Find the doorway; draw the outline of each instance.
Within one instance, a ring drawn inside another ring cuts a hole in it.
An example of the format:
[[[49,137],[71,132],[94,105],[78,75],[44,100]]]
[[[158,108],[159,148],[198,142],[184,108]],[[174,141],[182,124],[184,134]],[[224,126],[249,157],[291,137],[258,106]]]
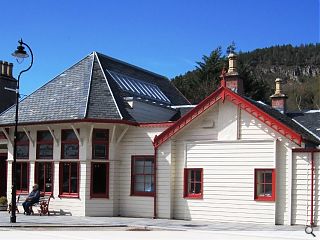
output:
[[[7,160],[7,154],[4,154],[0,153],[0,197],[2,196],[6,196],[7,198]]]

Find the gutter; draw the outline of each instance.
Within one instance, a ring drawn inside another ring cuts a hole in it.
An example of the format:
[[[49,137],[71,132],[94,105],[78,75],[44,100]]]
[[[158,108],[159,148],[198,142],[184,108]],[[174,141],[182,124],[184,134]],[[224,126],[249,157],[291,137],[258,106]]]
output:
[[[156,219],[157,217],[157,153],[158,147],[156,146],[154,141],[153,140],[154,152],[154,214],[153,218]],[[157,137],[157,135],[156,135],[154,139],[158,138]]]

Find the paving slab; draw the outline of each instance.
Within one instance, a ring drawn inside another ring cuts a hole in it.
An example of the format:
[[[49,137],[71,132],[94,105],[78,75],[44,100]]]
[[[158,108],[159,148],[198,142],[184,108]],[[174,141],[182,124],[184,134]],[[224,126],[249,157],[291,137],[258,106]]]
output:
[[[39,215],[28,216],[21,214],[17,214],[17,223],[10,223],[10,215],[6,212],[0,212],[0,229],[17,228],[81,228],[121,228],[134,227],[143,229],[185,231],[189,230],[208,231],[295,231],[304,232],[304,226],[300,225],[292,226],[245,223],[218,222],[200,221],[189,221],[182,220],[160,219],[139,218],[117,217],[93,217],[71,216],[60,216],[56,215],[50,216],[37,216]],[[319,228],[315,228],[315,232],[317,232]]]

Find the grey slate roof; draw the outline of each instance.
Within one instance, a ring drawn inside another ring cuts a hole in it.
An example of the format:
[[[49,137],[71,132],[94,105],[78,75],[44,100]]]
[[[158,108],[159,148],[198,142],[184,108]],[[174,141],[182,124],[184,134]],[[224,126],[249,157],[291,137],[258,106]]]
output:
[[[172,105],[178,105],[189,104],[188,100],[179,92],[167,78],[102,54],[94,52],[89,55],[62,73],[21,101],[19,105],[19,123],[34,123],[73,120],[89,119],[122,120],[135,121],[126,109],[127,105],[123,98],[129,95],[121,90],[113,78],[109,75],[108,70],[109,70],[135,77],[147,82],[157,85],[161,90],[171,101]],[[0,114],[0,126],[10,125],[14,123],[15,109],[15,105]]]
[[[90,83],[90,76],[92,65],[93,55],[89,55],[82,60],[53,79],[20,102],[19,107],[19,123],[26,123],[48,121],[54,121],[76,119],[84,118],[85,114],[88,94],[88,90]],[[14,105],[0,115],[0,125],[11,124],[14,122],[15,110],[15,105]]]
[[[318,139],[309,132],[294,121],[288,116],[285,114],[280,113],[279,111],[266,104],[261,103],[251,99],[247,97],[244,97],[245,99],[253,104],[268,114],[287,126],[293,130],[297,133],[301,135],[303,139],[307,142],[313,143],[320,144],[320,143],[319,139]]]
[[[310,110],[312,111],[296,112],[292,112],[287,114],[288,116],[298,122],[305,127],[309,129],[309,130],[320,138],[320,110],[315,110],[317,111]]]

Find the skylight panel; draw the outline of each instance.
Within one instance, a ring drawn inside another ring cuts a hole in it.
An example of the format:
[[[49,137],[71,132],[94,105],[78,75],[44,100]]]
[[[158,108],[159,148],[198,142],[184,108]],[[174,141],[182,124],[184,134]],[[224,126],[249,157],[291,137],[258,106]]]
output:
[[[143,97],[163,102],[170,103],[172,103],[171,102],[161,90],[157,85],[149,83],[146,82],[135,78],[130,77],[126,75],[107,70],[118,85],[121,89],[121,90],[133,93],[143,98]]]

